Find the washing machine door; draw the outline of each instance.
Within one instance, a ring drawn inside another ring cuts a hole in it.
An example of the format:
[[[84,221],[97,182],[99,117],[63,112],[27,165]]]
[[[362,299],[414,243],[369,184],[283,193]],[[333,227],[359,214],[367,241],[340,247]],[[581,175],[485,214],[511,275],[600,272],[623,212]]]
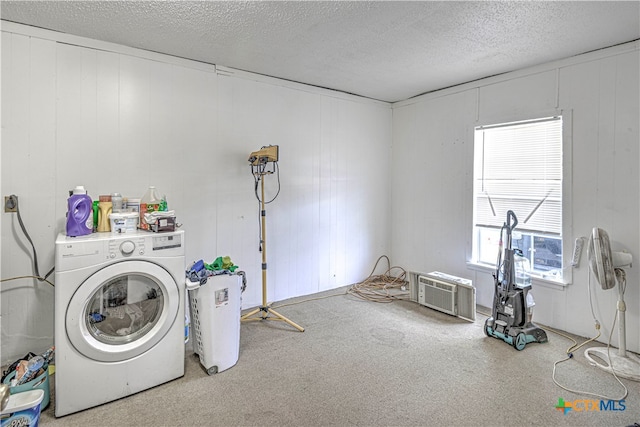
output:
[[[177,319],[181,298],[179,287],[173,277],[163,268],[156,264],[140,260],[129,260],[109,265],[93,274],[82,283],[71,299],[66,312],[66,330],[68,338],[77,351],[90,359],[106,362],[117,362],[135,357],[147,351],[163,339],[174,323],[181,320]]]

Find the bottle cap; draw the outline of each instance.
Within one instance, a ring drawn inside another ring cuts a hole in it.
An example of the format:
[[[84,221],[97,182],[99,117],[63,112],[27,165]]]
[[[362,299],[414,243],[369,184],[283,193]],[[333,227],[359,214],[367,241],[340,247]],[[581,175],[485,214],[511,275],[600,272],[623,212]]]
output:
[[[83,186],[76,186],[72,192],[74,194],[87,194],[87,192]]]

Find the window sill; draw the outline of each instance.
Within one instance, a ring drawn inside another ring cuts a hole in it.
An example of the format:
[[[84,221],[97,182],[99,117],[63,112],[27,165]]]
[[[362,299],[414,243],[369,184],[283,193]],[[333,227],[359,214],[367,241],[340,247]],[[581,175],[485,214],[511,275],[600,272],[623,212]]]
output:
[[[532,276],[532,283],[535,287],[539,285],[547,288],[565,290],[563,289],[571,283],[568,282],[540,277],[541,276]],[[480,264],[468,261],[466,264],[468,269],[490,274],[490,275],[495,272],[495,267],[491,267],[484,264]]]

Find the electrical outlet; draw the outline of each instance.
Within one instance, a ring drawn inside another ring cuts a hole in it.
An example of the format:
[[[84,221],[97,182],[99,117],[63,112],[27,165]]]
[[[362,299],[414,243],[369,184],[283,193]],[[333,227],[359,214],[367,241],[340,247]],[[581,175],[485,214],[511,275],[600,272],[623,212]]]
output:
[[[5,196],[4,199],[5,200],[4,207],[4,211],[9,213],[13,212],[17,212],[17,205],[16,201],[13,197],[9,196]]]
[[[571,262],[573,267],[577,267],[579,266],[581,254],[585,243],[586,238],[584,237],[580,237],[575,239],[574,250],[572,258],[572,262]]]

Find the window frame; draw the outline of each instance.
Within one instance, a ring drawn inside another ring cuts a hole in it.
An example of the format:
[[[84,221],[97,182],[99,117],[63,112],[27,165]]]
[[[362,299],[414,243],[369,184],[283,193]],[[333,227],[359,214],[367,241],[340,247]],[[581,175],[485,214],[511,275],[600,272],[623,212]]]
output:
[[[572,283],[572,275],[573,269],[571,262],[573,254],[572,199],[572,164],[573,160],[572,141],[573,122],[571,109],[553,109],[525,115],[501,115],[497,117],[489,117],[479,120],[470,127],[469,132],[472,149],[472,170],[470,175],[471,185],[470,233],[471,233],[468,249],[467,264],[468,268],[479,271],[494,272],[496,266],[490,266],[485,263],[481,263],[475,259],[477,236],[475,221],[475,193],[474,183],[475,153],[475,131],[478,127],[538,120],[545,117],[562,116],[562,228],[562,259],[563,271],[562,278],[544,277],[536,275],[532,276],[532,283],[563,287]]]

